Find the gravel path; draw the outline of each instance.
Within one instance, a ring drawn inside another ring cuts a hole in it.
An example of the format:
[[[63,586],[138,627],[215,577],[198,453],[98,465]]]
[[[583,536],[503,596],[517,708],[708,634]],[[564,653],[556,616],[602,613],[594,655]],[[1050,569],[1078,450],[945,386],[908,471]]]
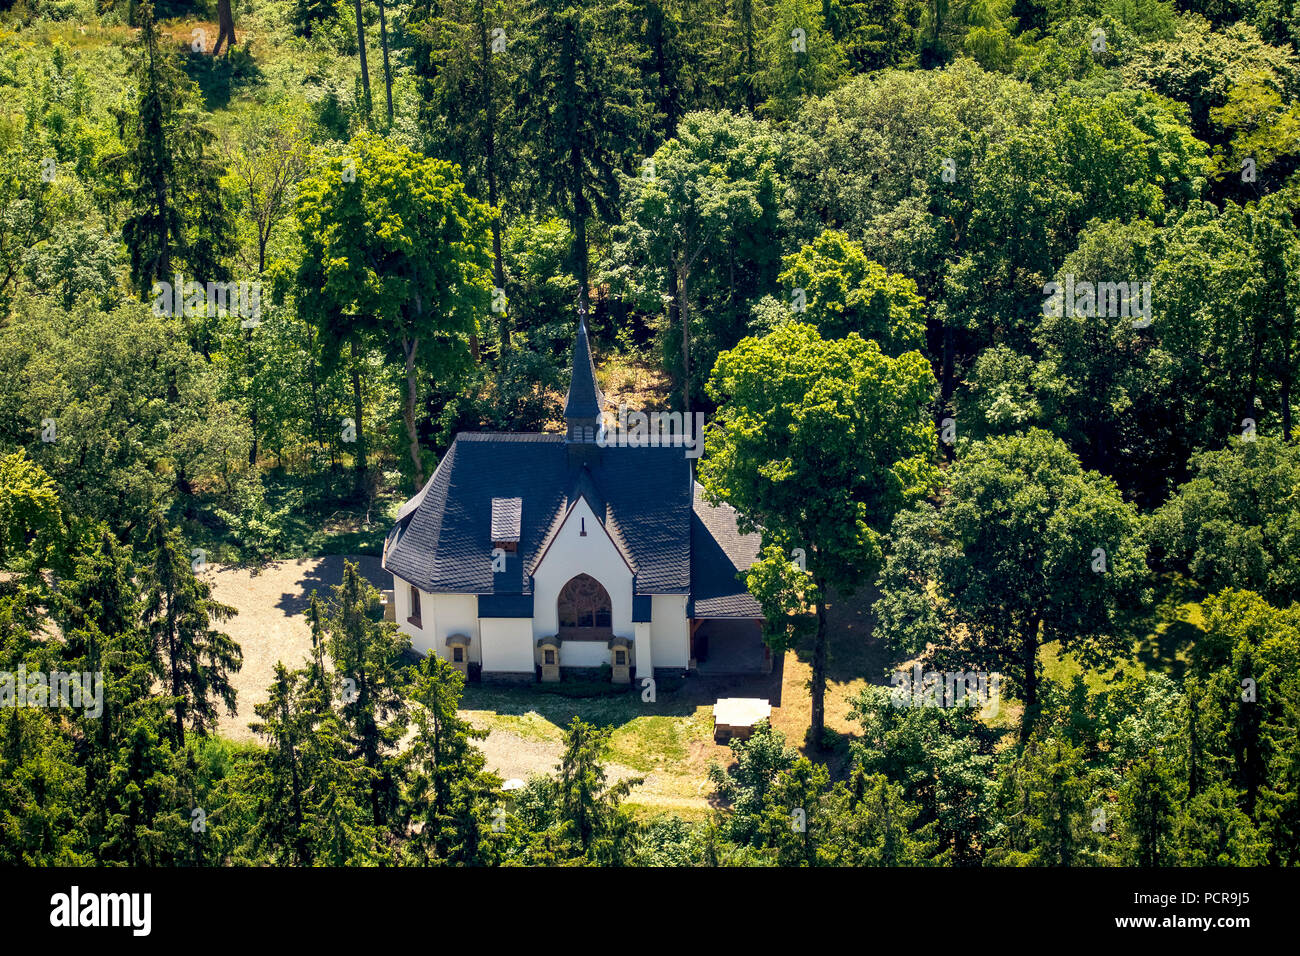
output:
[[[257,740],[247,724],[256,718],[253,707],[266,700],[277,661],[293,669],[304,665],[310,650],[310,630],[303,615],[313,589],[323,597],[342,580],[344,556],[274,562],[253,573],[249,568],[209,565],[206,576],[214,585],[214,598],[235,607],[239,613],[223,627],[241,646],[245,663],[232,680],[237,692],[238,713],[231,717],[222,712],[217,729],[222,736],[241,741]],[[540,740],[497,727],[476,744],[485,752],[487,767],[507,779],[554,772],[563,753],[563,744],[557,740]],[[631,802],[665,809],[702,811],[708,806],[705,789],[697,786],[695,778],[672,772],[644,773],[614,761],[605,766],[610,783],[639,775],[645,780],[631,795]],[[377,557],[352,557],[372,585],[382,589],[392,586],[392,578],[382,570]]]
[[[344,556],[327,557],[274,562],[256,571],[241,567],[210,565],[205,577],[213,583],[215,599],[238,608],[238,615],[223,625],[224,630],[241,645],[244,657],[243,668],[231,680],[237,691],[238,712],[234,717],[221,712],[218,733],[241,742],[255,739],[247,723],[255,718],[254,705],[266,701],[277,661],[296,669],[304,664],[310,651],[310,630],[302,613],[307,607],[313,589],[325,597],[331,587],[342,583]],[[391,577],[382,571],[378,557],[359,556],[346,559],[356,562],[364,576],[377,588],[391,587]]]
[[[526,780],[532,774],[548,774],[556,771],[563,753],[563,746],[560,742],[531,739],[500,728],[491,729],[488,737],[476,742],[485,755],[488,768],[496,772],[504,779],[518,778]],[[606,768],[607,777],[612,783],[629,777],[641,776],[648,781],[651,776],[617,763],[607,763]]]

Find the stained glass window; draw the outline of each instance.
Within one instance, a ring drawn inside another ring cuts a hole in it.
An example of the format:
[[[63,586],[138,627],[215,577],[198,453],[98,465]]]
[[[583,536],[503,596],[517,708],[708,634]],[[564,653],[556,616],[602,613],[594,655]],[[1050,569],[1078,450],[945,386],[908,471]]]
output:
[[[598,581],[586,574],[580,574],[569,581],[559,595],[557,605],[560,628],[569,630],[606,629],[612,627],[611,602],[607,591]]]

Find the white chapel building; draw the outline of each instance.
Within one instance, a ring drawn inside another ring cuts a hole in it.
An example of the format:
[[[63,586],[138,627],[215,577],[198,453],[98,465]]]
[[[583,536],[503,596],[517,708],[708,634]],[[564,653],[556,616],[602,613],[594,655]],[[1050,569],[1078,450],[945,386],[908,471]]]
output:
[[[633,447],[596,441],[605,401],[598,388],[584,320],[575,342],[564,433],[459,433],[425,486],[402,507],[384,545],[383,566],[394,578],[393,598],[396,621],[418,651],[439,654],[473,678],[556,681],[569,674],[607,673],[613,681],[627,681],[660,672],[744,673],[771,670],[771,656],[761,639],[759,605],[746,589],[742,576],[759,552],[759,535],[741,535],[732,508],[710,506],[703,498],[684,446]]]

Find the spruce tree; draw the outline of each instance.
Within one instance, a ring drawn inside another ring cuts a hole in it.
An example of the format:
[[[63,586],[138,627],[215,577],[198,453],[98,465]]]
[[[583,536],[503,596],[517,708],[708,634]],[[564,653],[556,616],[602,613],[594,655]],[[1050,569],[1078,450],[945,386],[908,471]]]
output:
[[[573,274],[578,281],[580,306],[587,309],[589,285],[588,222],[594,213],[607,221],[616,220],[619,174],[630,170],[646,121],[639,80],[627,36],[628,5],[623,0],[528,0],[524,9],[527,65],[515,104],[522,136],[535,161],[534,173],[542,198],[562,210],[573,232]]]
[[[129,707],[149,697],[154,681],[146,637],[141,627],[142,601],[131,554],[103,525],[88,549],[74,558],[73,574],[59,583],[52,613],[64,635],[64,655],[72,670],[101,675],[103,699],[99,712],[85,711],[77,717],[84,754],[87,826],[92,846],[99,847],[107,835],[110,795],[107,784],[122,741]]]
[[[575,716],[565,732],[565,748],[556,781],[556,804],[562,823],[562,830],[574,850],[592,863],[603,866],[621,865],[627,862],[634,848],[636,823],[621,805],[633,788],[641,783],[641,778],[629,778],[609,785],[603,762],[608,754],[610,731],[588,723]]]
[[[139,99],[127,131],[125,153],[115,161],[122,174],[122,187],[127,213],[122,229],[129,256],[131,283],[142,296],[150,295],[154,281],[173,282],[173,269],[185,269],[187,281],[224,281],[229,277],[224,261],[234,252],[234,241],[219,186],[221,170],[213,161],[206,144],[214,138],[198,118],[196,89],[163,46],[164,38],[155,20],[152,3],[145,2],[138,8],[141,27],[133,73]]]
[[[410,851],[421,864],[442,861],[464,865],[488,862],[485,843],[501,780],[496,774],[484,772],[485,756],[472,742],[488,735],[457,715],[465,680],[459,671],[434,653],[422,659],[413,692],[416,733],[409,752],[413,770],[408,787],[411,814],[421,824],[417,835],[412,837]]]
[[[461,165],[468,194],[498,210],[492,221],[494,286],[506,289],[502,236],[506,208],[517,206],[518,196],[505,197],[504,185],[519,178],[520,166],[511,113],[511,86],[516,84],[522,40],[513,34],[517,23],[513,0],[474,0],[470,3],[449,3],[444,0],[415,0],[409,18],[412,64],[420,93],[420,122],[426,153]],[[501,312],[499,334],[503,348],[509,345],[510,331],[505,310]]]
[[[1168,864],[1176,811],[1175,796],[1176,783],[1171,768],[1158,753],[1150,753],[1129,769],[1120,794],[1120,801],[1130,865],[1151,867]]]
[[[146,583],[143,619],[154,669],[171,701],[173,716],[173,739],[177,748],[184,746],[186,722],[197,733],[204,734],[215,725],[217,700],[234,716],[236,695],[228,675],[242,667],[242,651],[235,641],[211,624],[228,620],[236,614],[236,609],[212,599],[212,585],[197,578],[175,534],[161,515],[156,515],[147,536],[152,550],[143,574]]]
[[[396,765],[396,748],[404,733],[408,718],[400,661],[410,642],[392,623],[383,621],[379,592],[365,581],[354,562],[345,562],[343,583],[335,587],[327,618],[329,649],[340,685],[340,716],[351,756],[359,757],[369,778],[369,801],[373,827],[383,829],[393,821],[399,798],[399,778]]]
[[[312,715],[302,708],[302,673],[287,670],[281,662],[277,662],[267,701],[253,708],[258,720],[250,723],[250,729],[265,741],[266,749],[258,761],[258,774],[249,783],[257,802],[256,829],[253,838],[255,847],[269,851],[276,865],[312,865],[313,858],[306,825],[305,792],[307,784],[303,753],[312,732]]]

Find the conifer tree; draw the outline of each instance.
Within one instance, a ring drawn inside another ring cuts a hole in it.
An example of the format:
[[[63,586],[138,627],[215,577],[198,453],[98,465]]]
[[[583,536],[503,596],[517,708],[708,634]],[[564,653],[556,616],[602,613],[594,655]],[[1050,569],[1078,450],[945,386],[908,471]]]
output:
[[[84,776],[74,757],[72,742],[59,731],[49,712],[25,708],[7,707],[0,709],[0,866],[65,866],[90,864],[89,844],[79,811],[84,797]]]
[[[1093,856],[1090,823],[1086,813],[1088,788],[1081,749],[1058,737],[1043,739],[1035,737],[1003,768],[999,779],[998,814],[1001,825],[995,832],[988,862],[1003,865],[1069,866],[1087,864]]]
[[[174,743],[178,748],[184,746],[186,722],[196,733],[205,734],[216,721],[216,700],[224,705],[232,716],[235,712],[236,691],[229,681],[229,674],[242,668],[242,652],[238,644],[212,624],[233,618],[236,609],[212,599],[212,584],[198,579],[176,536],[161,515],[155,516],[147,538],[152,550],[143,574],[146,583],[143,620],[148,636],[153,667],[171,700]]]
[[[381,831],[371,823],[370,794],[372,777],[360,756],[353,754],[341,719],[314,683],[310,671],[291,671],[278,663],[267,701],[254,708],[259,719],[249,725],[268,745],[257,756],[244,783],[244,799],[251,803],[254,820],[250,841],[257,860],[269,860],[277,865],[369,865],[390,860],[380,838]]]
[[[393,821],[399,798],[399,777],[396,762],[396,747],[404,734],[408,718],[403,678],[398,665],[411,642],[390,623],[383,621],[379,593],[363,579],[355,563],[345,561],[343,583],[335,587],[327,618],[329,649],[342,690],[340,715],[351,756],[359,757],[368,776],[369,804],[374,828],[383,829]]]
[[[471,3],[415,0],[407,27],[412,36],[412,64],[420,89],[420,120],[427,153],[461,165],[468,194],[498,211],[492,218],[493,276],[496,288],[507,289],[502,247],[506,209],[518,206],[517,189],[508,198],[504,189],[521,171],[512,122],[511,86],[516,80],[522,39],[515,35],[517,4],[503,0],[475,0]],[[510,332],[506,311],[501,312],[499,333],[502,347],[509,346]]]
[[[611,222],[616,218],[619,172],[629,170],[645,124],[644,107],[628,40],[626,0],[528,0],[524,10],[527,66],[516,103],[521,132],[535,159],[534,173],[542,198],[564,211],[573,235],[573,274],[578,281],[580,306],[588,308],[589,276],[588,222],[594,213]]]
[[[1176,810],[1174,775],[1166,762],[1158,753],[1150,753],[1129,769],[1120,794],[1120,802],[1130,864],[1149,867],[1168,864]]]
[[[458,670],[434,653],[423,658],[412,692],[416,733],[409,752],[413,770],[408,787],[412,814],[421,824],[418,835],[412,838],[411,847],[415,857],[423,863],[443,861],[465,865],[489,861],[486,844],[493,810],[501,783],[499,776],[484,771],[485,757],[472,741],[487,737],[487,731],[479,730],[457,715],[465,680]]]
[[[264,757],[259,762],[259,773],[249,784],[257,799],[256,830],[252,838],[257,848],[269,850],[276,865],[312,865],[313,859],[306,822],[305,793],[307,786],[304,752],[312,732],[311,717],[302,707],[302,673],[287,670],[281,662],[277,662],[267,701],[254,707],[258,720],[250,723],[250,729],[267,743]]]
[[[609,785],[603,762],[608,752],[610,730],[599,728],[575,716],[565,732],[565,749],[556,780],[556,800],[564,832],[576,851],[596,865],[621,865],[628,860],[634,847],[636,824],[621,804],[634,787],[641,783],[641,778],[628,778]]]
[[[323,609],[317,591],[313,589],[305,615],[310,629],[311,641],[311,648],[306,677],[306,691],[312,695],[313,710],[320,715],[332,708],[333,700],[334,675],[326,660],[327,635]]]
[[[310,785],[306,793],[306,805],[312,809],[308,818],[309,838],[314,859],[323,866],[360,866],[391,862],[383,841],[384,829],[372,823],[371,801],[366,796],[374,791],[374,777],[360,757],[354,754],[347,727],[336,713],[331,712],[321,720],[310,739],[306,760]]]
[[[72,661],[84,657],[89,669],[102,662],[103,649],[86,645],[72,636],[92,626],[98,634],[112,637],[131,633],[139,628],[141,610],[139,593],[129,552],[103,524],[97,527],[97,539],[84,553],[74,556],[73,574],[61,582],[57,592],[53,613],[66,637],[65,656]]]
[[[175,267],[188,269],[187,281],[224,281],[229,275],[224,261],[235,249],[219,186],[220,171],[211,160],[205,145],[213,137],[197,118],[194,87],[162,45],[163,38],[155,20],[152,3],[146,2],[139,7],[141,28],[134,74],[139,100],[128,130],[125,153],[115,161],[122,174],[127,213],[122,229],[129,256],[131,283],[141,295],[150,294],[154,280],[172,282]]]
[[[154,682],[146,636],[141,626],[142,601],[129,551],[103,525],[87,550],[73,558],[73,573],[59,583],[52,613],[65,637],[64,655],[73,670],[102,676],[102,706],[78,716],[84,750],[87,827],[92,846],[99,847],[107,835],[110,795],[107,784],[120,749],[129,708],[148,697]]]
[[[354,0],[354,8],[356,25],[361,83],[362,83],[364,116],[368,124],[372,111],[372,102],[366,50],[366,39],[361,0]]]
[[[172,774],[174,750],[164,735],[167,731],[165,713],[158,698],[153,698],[135,711],[125,733],[108,781],[109,806],[105,839],[98,852],[100,862],[136,866],[165,865],[170,862],[170,851],[181,837],[179,816],[168,826],[164,816],[175,809],[176,784]]]

